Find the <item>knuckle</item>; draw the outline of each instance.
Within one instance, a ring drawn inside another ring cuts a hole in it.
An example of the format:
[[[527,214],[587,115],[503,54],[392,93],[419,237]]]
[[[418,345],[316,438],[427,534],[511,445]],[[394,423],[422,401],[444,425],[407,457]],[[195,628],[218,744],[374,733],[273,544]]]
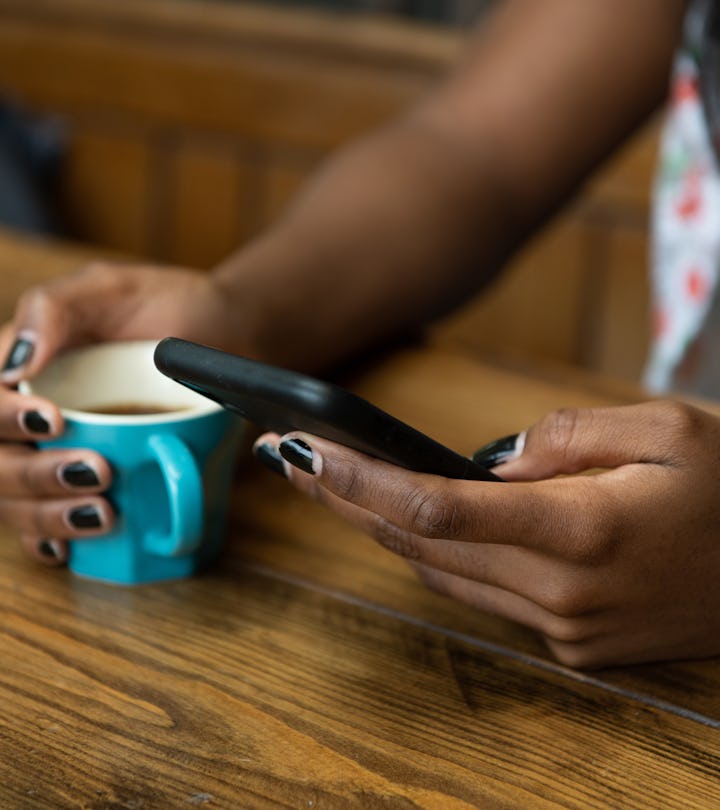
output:
[[[34,521],[26,515],[23,503],[17,499],[5,494],[0,499],[0,521],[3,525],[25,532],[34,532],[36,536],[43,536],[34,530],[33,525]]]
[[[411,527],[412,531],[421,536],[430,539],[453,539],[460,536],[462,520],[453,498],[442,490],[438,491],[418,488],[411,491],[400,508],[400,512],[404,525]]]
[[[655,404],[656,416],[663,428],[663,432],[672,440],[684,440],[696,438],[701,434],[703,427],[703,413],[689,404],[675,401],[664,401]]]
[[[586,567],[594,567],[600,564],[607,558],[610,548],[614,543],[608,538],[593,531],[588,531],[581,533],[576,533],[572,538],[568,538],[564,551],[563,557],[568,561]]]
[[[21,487],[26,492],[35,494],[44,492],[47,488],[46,475],[44,470],[37,464],[28,463],[20,466],[19,479]]]
[[[572,619],[581,613],[581,607],[572,589],[568,589],[560,587],[546,587],[538,600],[542,607],[555,616],[564,619]]]
[[[557,626],[567,630],[565,624],[572,624],[574,620],[586,614],[592,607],[592,600],[590,591],[583,583],[579,582],[577,577],[569,574],[564,574],[546,582],[538,599],[538,603],[545,609],[553,615],[553,621],[561,619]]]
[[[552,412],[543,419],[540,424],[545,443],[550,454],[557,457],[564,457],[571,446],[581,418],[579,408],[562,408]]]
[[[335,494],[345,501],[354,502],[361,493],[365,485],[364,478],[358,466],[354,464],[338,464],[333,466],[332,473],[332,487]]]

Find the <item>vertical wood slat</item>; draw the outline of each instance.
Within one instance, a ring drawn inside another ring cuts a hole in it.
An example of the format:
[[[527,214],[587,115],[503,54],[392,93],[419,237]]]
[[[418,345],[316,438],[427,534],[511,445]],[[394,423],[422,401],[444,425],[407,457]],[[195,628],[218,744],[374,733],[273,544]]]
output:
[[[91,236],[97,244],[139,255],[146,255],[150,248],[154,214],[152,207],[154,193],[151,176],[152,152],[150,144],[141,135],[115,128],[74,123],[70,125],[67,157],[64,164],[61,197],[64,218],[72,232]]]
[[[168,261],[200,268],[211,267],[237,247],[250,233],[252,224],[250,206],[257,184],[252,167],[243,162],[236,149],[200,142],[195,139],[187,139],[180,143],[171,160],[166,222],[158,251],[160,257]]]
[[[595,353],[587,359],[587,365],[595,370],[633,380],[640,380],[646,359],[650,335],[650,288],[647,268],[648,250],[647,233],[641,228],[617,225],[606,235],[606,257],[604,299],[600,308]]]
[[[653,179],[659,144],[659,122],[653,121],[620,152],[594,179],[586,191],[580,213],[592,235],[588,243],[591,251],[587,257],[588,277],[587,288],[596,292],[597,299],[586,301],[585,310],[592,323],[581,352],[581,364],[587,368],[634,381],[640,381],[647,357],[650,341],[649,225]]]
[[[458,341],[477,353],[523,354],[570,363],[578,363],[581,325],[578,315],[582,308],[585,275],[586,231],[582,223],[563,218],[543,232],[505,271],[500,279],[485,293],[480,295],[458,314],[450,317],[439,326],[445,340]]]

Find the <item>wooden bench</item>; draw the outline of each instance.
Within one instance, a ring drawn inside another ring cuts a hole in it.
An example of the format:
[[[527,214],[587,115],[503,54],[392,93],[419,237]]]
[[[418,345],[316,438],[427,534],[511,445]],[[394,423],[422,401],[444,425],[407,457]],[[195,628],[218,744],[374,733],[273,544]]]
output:
[[[62,182],[62,201],[72,238],[166,262],[207,268],[270,222],[318,161],[349,138],[386,120],[424,93],[451,68],[463,46],[463,32],[377,16],[291,10],[259,4],[160,0],[123,0],[122,4],[87,0],[0,0],[0,95],[18,99],[35,111],[59,116],[68,126],[68,154]],[[647,191],[656,140],[652,131],[636,140],[520,257],[493,291],[442,327],[444,334],[478,352],[505,352],[575,364],[627,377],[636,377],[644,356],[647,332],[645,262]]]

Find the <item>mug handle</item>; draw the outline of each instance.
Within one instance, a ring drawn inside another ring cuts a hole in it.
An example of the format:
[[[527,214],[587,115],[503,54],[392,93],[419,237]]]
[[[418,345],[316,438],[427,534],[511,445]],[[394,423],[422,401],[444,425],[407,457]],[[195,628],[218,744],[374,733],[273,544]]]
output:
[[[156,532],[147,535],[143,544],[147,551],[161,556],[172,557],[190,553],[197,549],[202,539],[203,529],[204,499],[202,477],[194,455],[184,442],[175,436],[168,434],[154,434],[149,437],[148,444],[151,451],[157,461],[166,486],[170,512],[170,528],[167,534]]]

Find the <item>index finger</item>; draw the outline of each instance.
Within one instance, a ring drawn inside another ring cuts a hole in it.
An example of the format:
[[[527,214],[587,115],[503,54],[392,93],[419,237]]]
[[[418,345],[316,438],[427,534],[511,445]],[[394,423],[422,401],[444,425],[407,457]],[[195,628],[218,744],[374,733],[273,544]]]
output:
[[[12,322],[4,327],[2,335],[2,348],[5,353],[0,361],[2,380],[10,385],[34,375],[60,350],[88,341],[102,331],[111,319],[121,317],[117,312],[112,312],[107,302],[111,302],[120,282],[109,266],[101,262],[94,262],[74,273],[36,287],[29,288],[19,299]]]
[[[339,498],[376,514],[404,530],[429,539],[501,544],[525,547],[568,558],[587,555],[602,534],[610,502],[605,485],[593,478],[569,478],[535,482],[510,483],[457,480],[408,471],[323,439],[306,434],[294,433],[283,437],[279,449],[285,459],[315,480],[303,479],[303,475],[292,470],[291,478],[300,488],[320,485]]]

